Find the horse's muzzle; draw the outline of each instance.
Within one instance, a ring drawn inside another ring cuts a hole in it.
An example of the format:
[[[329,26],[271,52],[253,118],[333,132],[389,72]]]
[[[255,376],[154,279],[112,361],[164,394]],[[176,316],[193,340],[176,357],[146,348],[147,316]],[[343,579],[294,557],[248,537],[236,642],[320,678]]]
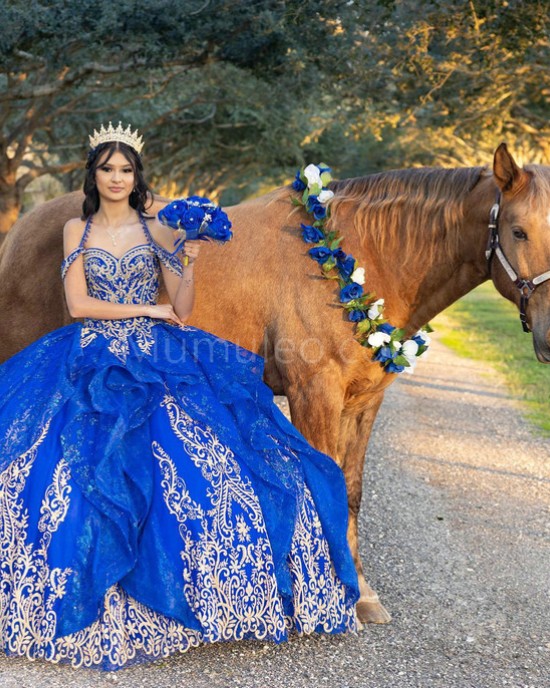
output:
[[[535,329],[533,332],[533,342],[536,355],[539,362],[547,364],[550,364],[550,331],[549,331],[541,336],[537,335],[537,331]]]

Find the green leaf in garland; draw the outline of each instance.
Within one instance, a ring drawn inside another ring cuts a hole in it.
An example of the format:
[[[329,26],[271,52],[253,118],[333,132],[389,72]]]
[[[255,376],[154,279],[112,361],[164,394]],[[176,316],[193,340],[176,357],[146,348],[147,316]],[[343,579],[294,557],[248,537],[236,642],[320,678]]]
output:
[[[318,184],[312,184],[309,188],[309,195],[311,195],[318,196],[321,191],[321,186]]]
[[[335,250],[339,245],[342,241],[344,237],[342,236],[338,238],[331,242],[330,246],[331,250]]]
[[[405,329],[395,329],[392,333],[391,337],[393,341],[394,340],[400,340],[404,337],[405,333]]]
[[[299,199],[295,197],[291,197],[291,203],[296,206],[302,206],[304,205]]]
[[[356,326],[356,330],[359,334],[363,334],[370,333],[372,327],[371,322],[368,318],[358,322]]]
[[[332,179],[331,173],[327,172],[323,172],[320,176],[320,177],[323,187],[325,187],[329,184]]]
[[[309,195],[309,191],[307,187],[304,190],[302,196],[302,202],[304,206],[307,202],[308,197]]]

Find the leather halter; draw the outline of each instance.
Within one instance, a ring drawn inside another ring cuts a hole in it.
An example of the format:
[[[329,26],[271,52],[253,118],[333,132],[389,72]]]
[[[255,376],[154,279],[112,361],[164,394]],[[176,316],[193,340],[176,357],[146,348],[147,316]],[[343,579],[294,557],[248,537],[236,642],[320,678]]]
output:
[[[517,273],[507,258],[500,244],[498,220],[501,202],[501,192],[498,190],[495,204],[491,208],[488,229],[489,227],[489,235],[488,242],[485,254],[490,267],[493,255],[497,257],[505,271],[520,293],[520,318],[524,332],[531,332],[527,318],[527,307],[529,299],[539,285],[550,279],[550,270],[530,280],[521,278]]]

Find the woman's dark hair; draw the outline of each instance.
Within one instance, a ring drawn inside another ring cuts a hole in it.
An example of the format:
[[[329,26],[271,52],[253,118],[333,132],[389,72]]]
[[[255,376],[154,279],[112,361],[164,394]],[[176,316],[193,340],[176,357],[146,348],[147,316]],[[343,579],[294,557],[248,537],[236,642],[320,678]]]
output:
[[[129,205],[144,214],[146,214],[146,206],[150,206],[153,199],[153,194],[144,179],[142,161],[140,156],[131,146],[119,141],[113,141],[100,144],[89,152],[86,167],[86,175],[83,187],[85,198],[82,208],[82,219],[85,220],[99,209],[100,202],[95,179],[96,170],[100,159],[104,165],[117,150],[121,152],[131,165],[134,173],[135,187],[129,197]],[[107,157],[103,160],[104,151],[108,151]]]

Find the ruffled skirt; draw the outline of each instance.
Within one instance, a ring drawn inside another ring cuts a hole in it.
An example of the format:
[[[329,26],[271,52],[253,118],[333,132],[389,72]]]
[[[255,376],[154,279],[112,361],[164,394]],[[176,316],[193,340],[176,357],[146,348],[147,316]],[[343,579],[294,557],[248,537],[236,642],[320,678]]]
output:
[[[199,329],[138,318],[127,321],[74,323],[46,335],[0,366],[0,638],[6,653],[109,670],[183,651],[203,643],[248,638],[282,642],[290,631],[338,633],[354,629],[359,586],[346,539],[347,503],[344,476],[331,458],[313,449],[274,404],[271,390],[262,382],[263,358]]]

